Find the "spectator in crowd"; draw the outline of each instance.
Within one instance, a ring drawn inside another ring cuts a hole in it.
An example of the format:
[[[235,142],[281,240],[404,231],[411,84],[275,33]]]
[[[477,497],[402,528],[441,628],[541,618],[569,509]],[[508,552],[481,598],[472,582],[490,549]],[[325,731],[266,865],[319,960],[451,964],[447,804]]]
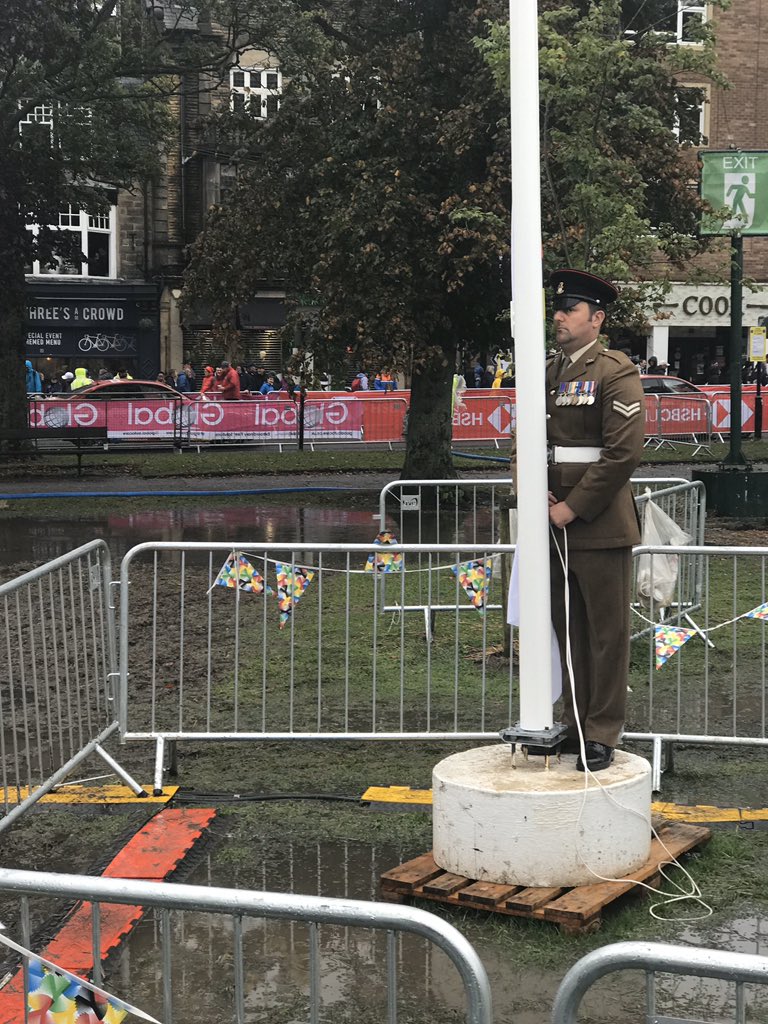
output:
[[[397,390],[397,383],[387,368],[383,368],[376,376],[374,380],[374,390],[378,391],[387,392]]]
[[[62,392],[71,392],[71,385],[74,379],[74,374],[70,371],[65,371],[61,376]]]
[[[276,390],[276,378],[274,374],[269,373],[259,390],[259,393],[266,395]]]
[[[480,387],[487,389],[492,388],[495,377],[495,366],[489,364],[482,375]]]
[[[88,375],[86,368],[79,367],[75,369],[75,374],[70,386],[72,391],[88,386],[94,383],[92,379]]]
[[[713,358],[709,364],[707,372],[707,384],[720,384],[721,380],[721,369],[720,364],[717,358]]]
[[[189,393],[195,391],[196,377],[191,364],[185,363],[182,370],[178,375],[176,381],[176,389],[181,393]]]
[[[287,393],[291,399],[293,399],[296,391],[296,385],[291,375],[287,371],[283,371],[279,385],[279,390]]]
[[[157,383],[166,383],[166,379],[165,375],[162,371],[157,374],[157,375],[155,379]]]
[[[249,366],[242,366],[238,368],[241,391],[253,392],[253,375]]]
[[[27,394],[43,394],[43,382],[41,374],[34,368],[30,360],[25,360],[26,380],[26,390]]]
[[[357,391],[369,391],[369,383],[367,374],[363,371],[359,371],[355,376],[351,384],[350,391],[354,392]]]
[[[219,397],[223,400],[227,401],[240,399],[240,379],[236,370],[227,361],[223,361],[220,366],[216,371],[216,390]]]
[[[165,371],[165,383],[171,387],[175,389],[176,387],[176,375],[175,370],[171,368],[171,369]]]
[[[472,365],[472,372],[471,379],[473,387],[478,388],[482,387],[484,383],[482,383],[485,371],[479,357],[479,355],[474,361]]]
[[[106,368],[101,368],[98,373],[98,381],[108,381],[112,379],[112,375],[110,371]]]
[[[649,375],[659,375],[661,371],[660,370],[657,358],[658,357],[652,356],[648,358],[646,371],[645,372]]]
[[[111,379],[116,381],[121,380],[132,380],[133,378],[128,372],[125,368],[119,368],[115,377]]]
[[[200,390],[201,394],[204,398],[210,398],[214,397],[217,390],[215,372],[213,366],[205,366]]]
[[[254,393],[259,393],[267,378],[266,370],[263,365],[257,367],[253,365],[250,367],[250,371],[252,378],[252,382],[251,391]]]

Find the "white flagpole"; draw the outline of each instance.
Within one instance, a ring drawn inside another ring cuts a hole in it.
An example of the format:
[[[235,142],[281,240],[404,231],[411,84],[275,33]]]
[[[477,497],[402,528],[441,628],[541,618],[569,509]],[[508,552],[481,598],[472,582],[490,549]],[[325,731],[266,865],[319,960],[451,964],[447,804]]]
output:
[[[520,583],[520,728],[534,731],[550,729],[553,724],[549,668],[551,640],[550,579],[546,456],[545,347],[542,270],[537,0],[509,0],[511,129],[513,329],[514,334],[517,408],[518,503],[518,531]]]

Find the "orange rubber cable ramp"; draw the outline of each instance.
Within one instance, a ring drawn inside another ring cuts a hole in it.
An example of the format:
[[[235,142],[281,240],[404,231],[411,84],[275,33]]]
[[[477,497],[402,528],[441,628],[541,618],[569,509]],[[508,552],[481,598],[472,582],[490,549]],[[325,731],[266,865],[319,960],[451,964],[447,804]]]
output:
[[[102,877],[163,881],[178,867],[216,815],[216,809],[165,808],[148,821],[118,853],[102,873]],[[91,902],[78,903],[57,934],[43,949],[32,951],[73,973],[89,978],[94,968],[93,947],[91,935]],[[106,903],[101,905],[100,922],[100,957],[102,961],[127,937],[144,913],[143,907]],[[19,970],[0,991],[0,1024],[21,1024],[24,1020],[24,992],[23,971]]]

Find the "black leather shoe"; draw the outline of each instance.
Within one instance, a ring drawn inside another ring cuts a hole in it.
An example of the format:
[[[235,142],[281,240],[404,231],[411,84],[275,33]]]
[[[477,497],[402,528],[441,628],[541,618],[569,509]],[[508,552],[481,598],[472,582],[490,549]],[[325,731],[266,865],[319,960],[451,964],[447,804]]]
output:
[[[604,744],[594,741],[586,741],[585,748],[587,767],[589,771],[596,772],[604,769],[610,766],[614,758],[614,748]],[[580,755],[576,763],[576,769],[583,772],[585,769]]]

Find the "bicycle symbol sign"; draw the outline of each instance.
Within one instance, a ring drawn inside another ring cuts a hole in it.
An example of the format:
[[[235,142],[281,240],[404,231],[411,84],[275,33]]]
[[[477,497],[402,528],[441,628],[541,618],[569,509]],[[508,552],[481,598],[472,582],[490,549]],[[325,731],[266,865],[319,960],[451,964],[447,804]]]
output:
[[[135,340],[119,334],[109,335],[98,333],[94,335],[86,334],[78,341],[78,347],[81,352],[87,353],[92,351],[102,353],[112,352],[118,354],[136,352]]]

